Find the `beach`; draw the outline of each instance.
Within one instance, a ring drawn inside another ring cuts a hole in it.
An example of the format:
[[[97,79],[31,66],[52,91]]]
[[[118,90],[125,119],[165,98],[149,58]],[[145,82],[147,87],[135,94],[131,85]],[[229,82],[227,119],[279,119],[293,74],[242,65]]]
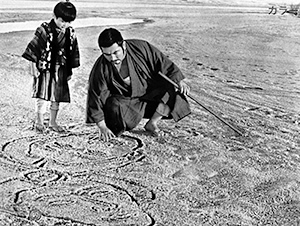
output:
[[[0,93],[1,97],[0,124],[0,225],[55,225],[140,226],[259,225],[300,226],[300,72],[300,33],[299,26],[300,18],[287,13],[270,15],[268,4],[260,4],[256,1],[247,1],[246,5],[236,1],[224,1],[229,4],[218,4],[214,1],[161,1],[157,0],[124,2],[118,0],[110,2],[73,1],[78,4],[78,19],[95,18],[104,18],[106,23],[81,26],[77,25],[76,32],[79,44],[81,66],[74,70],[70,81],[71,103],[61,105],[57,121],[69,131],[62,134],[51,132],[39,134],[33,130],[35,117],[34,100],[31,96],[32,79],[28,62],[20,56],[35,33],[33,29],[0,33]],[[95,126],[85,124],[87,82],[94,63],[101,54],[97,42],[99,33],[107,27],[115,27],[121,31],[125,39],[137,38],[147,40],[163,52],[179,66],[191,88],[191,94],[200,104],[188,98],[193,113],[176,123],[172,120],[163,120],[159,125],[165,135],[161,137],[153,137],[144,131],[144,120],[134,129],[106,143],[98,139],[98,131]],[[38,4],[11,9],[10,5],[1,9],[0,22],[49,21],[51,17],[51,9],[57,1],[47,1],[47,4]],[[239,131],[241,135],[217,118],[212,112]],[[125,23],[110,23],[109,18],[129,21]]]

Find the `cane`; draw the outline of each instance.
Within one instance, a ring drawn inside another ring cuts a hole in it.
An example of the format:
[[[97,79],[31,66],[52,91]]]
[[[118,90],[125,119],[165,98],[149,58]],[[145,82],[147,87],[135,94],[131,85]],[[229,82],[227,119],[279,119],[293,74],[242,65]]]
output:
[[[201,103],[196,99],[190,95],[186,95],[202,107],[207,111],[213,115],[218,119],[229,127],[234,131],[241,136],[245,135],[244,134],[232,125],[227,122],[211,110]],[[169,82],[175,87],[178,89],[179,89],[179,88],[178,84],[177,84],[168,77],[162,73],[160,72],[159,71],[159,75],[163,77],[163,78]]]

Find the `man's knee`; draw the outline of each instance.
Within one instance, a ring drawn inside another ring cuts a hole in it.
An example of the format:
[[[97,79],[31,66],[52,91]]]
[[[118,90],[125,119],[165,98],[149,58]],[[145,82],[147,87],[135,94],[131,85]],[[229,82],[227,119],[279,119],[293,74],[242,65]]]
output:
[[[120,102],[117,98],[113,97],[109,97],[106,101],[104,109],[105,109],[105,112],[110,113],[118,112],[120,108],[121,103]]]
[[[171,111],[170,107],[167,105],[163,103],[159,103],[157,109],[156,107],[156,112],[165,117],[168,117]]]

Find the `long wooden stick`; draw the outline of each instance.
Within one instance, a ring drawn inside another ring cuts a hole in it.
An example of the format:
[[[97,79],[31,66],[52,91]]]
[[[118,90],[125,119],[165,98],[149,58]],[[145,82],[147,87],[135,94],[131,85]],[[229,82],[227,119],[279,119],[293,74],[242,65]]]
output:
[[[202,107],[217,118],[218,119],[229,127],[234,131],[241,136],[245,135],[244,134],[232,125],[225,121],[224,119],[219,116],[214,112],[201,103],[196,99],[190,95],[186,95],[193,100]],[[165,75],[163,73],[159,72],[159,75],[163,77],[163,78],[169,82],[175,87],[178,89],[180,88],[179,85],[175,83],[175,82]]]

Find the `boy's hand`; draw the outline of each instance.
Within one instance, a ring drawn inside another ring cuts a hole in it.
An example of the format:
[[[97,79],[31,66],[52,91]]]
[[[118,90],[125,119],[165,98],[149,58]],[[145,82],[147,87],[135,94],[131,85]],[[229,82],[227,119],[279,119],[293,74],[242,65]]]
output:
[[[36,67],[36,64],[33,62],[31,62],[30,67],[30,71],[31,75],[37,78],[38,78],[40,74],[39,73],[39,72]]]

